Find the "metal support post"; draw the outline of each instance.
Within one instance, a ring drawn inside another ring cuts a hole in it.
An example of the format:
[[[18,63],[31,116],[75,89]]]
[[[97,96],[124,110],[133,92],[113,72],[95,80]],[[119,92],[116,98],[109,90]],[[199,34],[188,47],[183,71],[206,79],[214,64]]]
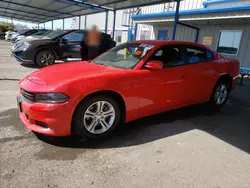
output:
[[[79,31],[81,28],[81,16],[79,16]]]
[[[65,29],[64,26],[64,17],[63,20],[63,31]]]
[[[116,10],[114,10],[113,13],[114,14],[113,21],[113,26],[112,37],[114,40],[115,35],[115,31],[116,17]]]
[[[105,25],[105,33],[109,32],[108,31],[108,11],[106,11]]]
[[[39,29],[39,24],[38,22],[37,28]]]
[[[84,28],[86,31],[87,27],[87,16],[85,14],[84,21]]]
[[[45,28],[45,21],[44,23],[44,30]]]
[[[199,33],[200,29],[197,29],[196,31],[195,38],[195,42],[198,43]]]
[[[52,30],[54,30],[53,21],[52,19]]]
[[[175,40],[176,33],[178,21],[179,21],[179,14],[180,0],[176,0],[176,4],[177,2],[176,7],[175,16],[173,29],[172,34],[172,40]]]
[[[136,23],[134,23],[134,35],[132,40],[136,40],[137,36],[138,24]],[[133,15],[135,12],[135,15],[137,15],[141,14],[141,8],[137,7],[134,13],[134,9],[133,11]],[[133,26],[133,21],[132,24]]]
[[[134,30],[134,35],[133,40],[136,40],[137,36],[137,33],[138,25],[139,24],[135,23]]]

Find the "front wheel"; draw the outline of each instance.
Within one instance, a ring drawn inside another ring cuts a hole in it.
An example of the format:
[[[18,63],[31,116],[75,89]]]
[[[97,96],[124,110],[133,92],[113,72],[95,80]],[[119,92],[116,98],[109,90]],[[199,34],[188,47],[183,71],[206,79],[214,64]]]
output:
[[[48,50],[43,50],[39,52],[38,52],[36,56],[36,64],[40,66],[41,67],[45,67],[51,65],[55,63],[55,57],[54,53]]]
[[[75,131],[79,136],[89,138],[97,138],[109,135],[117,126],[120,122],[121,118],[121,112],[120,108],[118,104],[114,99],[107,96],[96,96],[87,99],[80,104],[73,118],[73,131]]]
[[[214,107],[217,108],[221,108],[226,102],[228,98],[229,90],[229,83],[227,81],[223,80],[222,80],[218,82],[215,87],[212,95],[210,100],[210,104]]]

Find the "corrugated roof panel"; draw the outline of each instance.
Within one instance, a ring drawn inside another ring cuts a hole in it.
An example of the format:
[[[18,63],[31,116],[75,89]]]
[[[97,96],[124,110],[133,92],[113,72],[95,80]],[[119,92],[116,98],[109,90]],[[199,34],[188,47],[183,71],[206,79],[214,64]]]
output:
[[[82,15],[92,14],[108,10],[117,9],[124,9],[128,8],[145,6],[150,5],[162,3],[162,0],[90,0],[81,2],[73,0],[15,0],[9,1],[11,0],[0,0],[0,7],[2,12],[3,12],[1,16],[12,18],[16,18],[24,20],[31,20],[42,23],[45,22],[57,19],[67,18]],[[9,14],[3,15],[7,10],[9,10]],[[170,2],[174,0],[167,0],[164,2]],[[13,16],[15,12],[16,16]]]

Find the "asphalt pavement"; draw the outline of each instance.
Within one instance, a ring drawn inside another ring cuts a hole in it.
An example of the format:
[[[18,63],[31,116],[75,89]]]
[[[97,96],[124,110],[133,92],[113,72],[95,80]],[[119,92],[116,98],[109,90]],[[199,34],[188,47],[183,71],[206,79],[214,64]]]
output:
[[[250,82],[246,81],[244,85],[240,85],[232,92],[227,104],[218,112],[211,112],[207,110],[206,105],[197,105],[149,117],[122,126],[110,137],[97,141],[88,141],[70,137],[62,137],[56,138],[37,135],[27,130],[19,120],[15,97],[18,90],[18,80],[36,69],[23,67],[10,56],[11,43],[0,40],[0,188],[42,188],[46,187],[61,188],[153,188],[243,188],[250,187]]]

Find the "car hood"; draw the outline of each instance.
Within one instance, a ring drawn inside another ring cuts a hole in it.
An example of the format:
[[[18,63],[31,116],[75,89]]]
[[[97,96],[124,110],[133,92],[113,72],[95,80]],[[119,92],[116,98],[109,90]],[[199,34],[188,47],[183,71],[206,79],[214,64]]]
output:
[[[19,42],[27,42],[36,43],[47,42],[51,42],[53,41],[48,38],[44,38],[44,36],[34,35],[30,36],[28,36],[22,39],[23,40]],[[35,42],[30,42],[33,41]]]
[[[32,36],[28,36],[25,38],[29,39],[38,40],[36,39],[41,39],[45,36],[39,35],[30,35]],[[47,39],[49,39],[48,36]]]
[[[32,45],[37,45],[50,44],[56,42],[51,39],[47,38],[42,37],[44,38],[37,38],[37,37],[35,38],[31,37],[33,38],[29,38],[25,37],[26,38],[23,38],[16,43],[17,45],[18,43],[20,47],[23,43],[26,43]]]
[[[27,86],[26,81],[31,82],[36,85],[40,85],[40,87],[46,88],[52,90],[57,87],[63,85],[64,85],[72,81],[82,79],[89,77],[93,78],[106,74],[110,74],[120,72],[125,70],[96,64],[87,62],[71,62],[73,63],[69,63],[54,65],[41,69],[29,75],[24,79],[20,82],[20,86],[27,89],[27,90],[31,91],[34,89],[30,88],[30,89],[25,86]]]

